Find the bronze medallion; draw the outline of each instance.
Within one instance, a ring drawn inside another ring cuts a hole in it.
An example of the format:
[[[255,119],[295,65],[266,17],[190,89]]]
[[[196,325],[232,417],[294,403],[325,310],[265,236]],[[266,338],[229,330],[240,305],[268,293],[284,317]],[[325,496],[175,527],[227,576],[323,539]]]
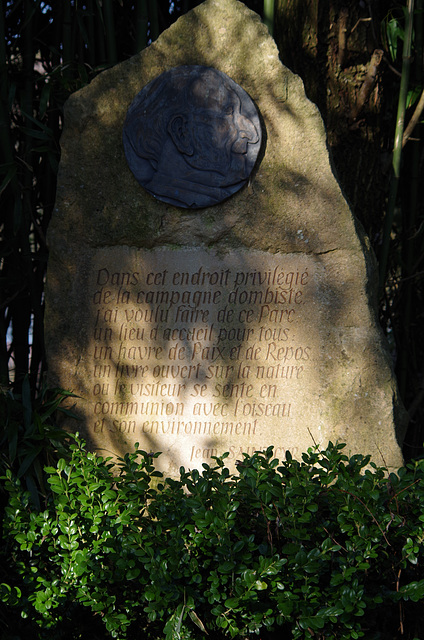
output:
[[[261,144],[261,127],[257,110],[251,98],[243,89],[224,73],[216,69],[202,66],[180,66],[165,72],[145,86],[129,107],[123,130],[124,148],[129,167],[140,185],[159,200],[184,208],[202,208],[217,204],[234,194],[246,183],[257,159]]]

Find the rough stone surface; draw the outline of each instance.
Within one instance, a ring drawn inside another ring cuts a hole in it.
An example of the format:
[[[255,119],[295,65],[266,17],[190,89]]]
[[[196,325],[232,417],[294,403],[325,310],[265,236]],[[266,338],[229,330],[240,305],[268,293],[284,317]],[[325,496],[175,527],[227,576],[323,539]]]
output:
[[[74,407],[83,422],[68,425],[83,432],[93,448],[121,455],[138,441],[145,450],[163,450],[161,468],[172,475],[180,465],[196,467],[233,446],[230,467],[243,451],[275,445],[281,458],[287,448],[297,455],[315,443],[325,445],[329,440],[347,443],[347,453],[371,454],[374,462],[396,468],[402,461],[399,445],[402,435],[403,417],[386,347],[376,318],[375,262],[367,239],[354,219],[331,170],[323,124],[317,108],[305,97],[302,81],[281,64],[275,44],[257,15],[237,0],[208,0],[180,19],[144,52],[103,73],[67,101],[56,207],[48,237],[50,249],[46,305],[46,340],[51,381],[80,395]],[[122,128],[129,105],[140,90],[160,73],[184,63],[217,67],[247,91],[259,109],[263,133],[262,149],[248,185],[221,205],[193,211],[158,202],[140,187],[126,164],[122,142]],[[203,317],[177,317],[177,306],[158,302],[165,290],[187,296],[184,308],[201,310]],[[265,272],[285,273],[273,287],[281,297],[262,312],[266,299]],[[184,415],[178,414],[178,396],[153,383],[179,383]],[[166,376],[161,365],[200,366],[187,378],[188,368]],[[219,329],[253,329],[245,340],[235,333],[219,339]],[[200,267],[214,276],[199,286],[197,275]],[[209,292],[216,300],[194,300],[195,291]],[[238,288],[245,291],[246,299],[228,297]],[[208,370],[209,366],[233,367],[225,379],[224,369]],[[191,280],[185,287],[179,285],[182,272]],[[237,367],[250,367],[244,379]],[[237,315],[225,318],[224,306]],[[140,404],[157,401],[156,409]],[[264,334],[269,330],[280,330],[279,335]],[[159,317],[167,306],[170,315]],[[254,304],[259,291],[262,304]],[[136,350],[151,347],[149,354]],[[193,336],[188,330],[202,330]]]

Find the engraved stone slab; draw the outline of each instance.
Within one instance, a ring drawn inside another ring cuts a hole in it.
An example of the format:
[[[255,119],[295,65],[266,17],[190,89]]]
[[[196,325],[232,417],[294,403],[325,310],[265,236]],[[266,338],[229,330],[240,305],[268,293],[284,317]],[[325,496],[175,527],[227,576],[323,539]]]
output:
[[[158,463],[164,471],[176,473],[181,465],[190,467],[229,450],[229,463],[242,458],[242,453],[265,449],[275,439],[280,443],[275,453],[283,458],[287,449],[294,455],[301,453],[296,426],[299,420],[319,421],[319,384],[313,373],[318,368],[320,347],[319,322],[309,325],[308,317],[318,315],[319,268],[312,257],[294,254],[274,255],[258,251],[232,250],[219,254],[199,248],[173,250],[155,250],[109,248],[98,250],[90,270],[89,288],[91,315],[87,328],[94,345],[85,361],[88,385],[83,391],[85,419],[94,438],[100,435],[105,451],[114,451],[124,441],[132,444],[141,440],[149,444],[149,450],[164,452]]]
[[[281,64],[275,44],[257,15],[235,0],[207,0],[177,22],[141,54],[103,73],[67,101],[56,206],[48,236],[50,253],[46,299],[46,339],[50,382],[78,393],[74,409],[81,420],[65,424],[82,432],[94,450],[121,456],[137,442],[147,451],[164,451],[158,463],[165,472],[175,476],[180,465],[200,468],[215,455],[229,450],[228,466],[233,469],[241,454],[274,445],[281,459],[287,449],[297,456],[315,443],[346,442],[348,453],[370,454],[376,463],[400,466],[403,417],[387,349],[376,318],[376,265],[367,240],[351,213],[330,167],[323,124],[316,107],[307,100],[301,80]],[[183,65],[219,70],[245,91],[257,107],[263,143],[248,182],[220,203],[193,209],[185,203],[163,201],[147,192],[128,166],[122,136],[129,108],[141,91],[163,74]]]

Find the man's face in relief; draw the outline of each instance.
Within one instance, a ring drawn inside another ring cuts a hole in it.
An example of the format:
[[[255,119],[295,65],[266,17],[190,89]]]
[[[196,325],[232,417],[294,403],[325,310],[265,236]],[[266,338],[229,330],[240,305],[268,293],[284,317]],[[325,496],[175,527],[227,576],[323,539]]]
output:
[[[182,66],[167,71],[147,85],[136,97],[129,109],[124,127],[124,145],[129,165],[140,184],[158,199],[180,206],[191,208],[200,208],[217,204],[235,193],[246,183],[253,168],[261,146],[261,128],[258,113],[253,102],[246,92],[230,78],[217,69],[199,66]]]
[[[211,82],[206,85],[207,80],[202,78],[193,86],[193,97],[196,104],[202,105],[191,114],[187,125],[193,139],[193,154],[186,157],[186,161],[193,167],[202,170],[214,171],[225,177],[227,184],[243,179],[246,171],[246,162],[248,145],[258,143],[259,137],[256,128],[252,121],[241,113],[241,102],[239,97],[231,88],[224,85]]]

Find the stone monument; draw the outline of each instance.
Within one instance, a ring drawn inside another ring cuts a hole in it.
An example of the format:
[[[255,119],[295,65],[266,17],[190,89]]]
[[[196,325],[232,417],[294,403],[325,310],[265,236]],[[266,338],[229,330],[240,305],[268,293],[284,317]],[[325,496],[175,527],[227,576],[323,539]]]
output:
[[[323,124],[317,108],[306,98],[301,80],[281,64],[276,46],[259,17],[238,0],[208,0],[184,16],[139,55],[103,73],[67,101],[56,206],[48,237],[50,249],[46,305],[46,336],[50,381],[77,394],[74,410],[80,419],[66,425],[83,433],[91,448],[105,455],[123,456],[137,441],[145,451],[161,451],[157,466],[168,475],[177,475],[180,466],[200,469],[215,456],[229,451],[226,462],[232,471],[242,455],[274,445],[276,457],[284,458],[287,450],[296,457],[315,443],[345,442],[347,453],[371,454],[375,462],[393,468],[401,464],[402,413],[387,351],[376,317],[375,262],[366,237],[353,217],[330,167]]]

